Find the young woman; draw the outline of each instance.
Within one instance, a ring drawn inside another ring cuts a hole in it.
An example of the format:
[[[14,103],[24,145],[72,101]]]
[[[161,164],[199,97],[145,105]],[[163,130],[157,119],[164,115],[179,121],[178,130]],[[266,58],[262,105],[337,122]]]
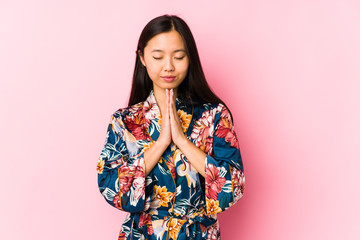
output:
[[[243,195],[245,179],[242,160],[231,114],[225,103],[212,92],[207,83],[201,66],[195,42],[189,27],[181,18],[173,15],[163,15],[152,20],[145,26],[139,39],[131,92],[128,107],[120,108],[111,115],[105,143],[99,158],[97,168],[99,189],[109,204],[123,211],[129,212],[121,228],[119,239],[220,239],[220,232],[216,214],[227,209],[238,201]]]

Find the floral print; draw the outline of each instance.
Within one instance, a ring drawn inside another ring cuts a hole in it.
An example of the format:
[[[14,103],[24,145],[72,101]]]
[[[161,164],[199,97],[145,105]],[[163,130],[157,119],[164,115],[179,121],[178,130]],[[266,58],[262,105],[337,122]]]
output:
[[[170,200],[170,196],[173,194],[171,192],[167,192],[167,190],[166,186],[163,186],[163,187],[155,185],[154,188],[154,192],[153,201],[158,202],[158,206],[161,206],[168,207],[168,204]]]
[[[233,147],[238,148],[238,143],[234,130],[233,125],[230,118],[230,114],[227,109],[224,109],[221,114],[221,120],[218,127],[216,134],[217,137],[224,138],[226,142],[229,142]]]
[[[226,181],[226,179],[225,178],[220,176],[220,173],[218,169],[215,165],[211,164],[210,163],[206,169],[207,173],[205,181],[205,185],[208,190],[205,196],[209,199],[217,199],[218,197],[218,193],[220,192]]]
[[[185,132],[189,125],[190,125],[191,119],[192,118],[191,114],[187,114],[186,112],[182,110],[178,110],[178,114],[181,122],[183,131]]]
[[[177,146],[172,143],[165,151],[161,158],[149,174],[145,177],[144,153],[159,137],[161,126],[161,115],[152,90],[146,100],[125,108],[120,108],[111,115],[104,145],[98,160],[97,167],[99,190],[107,202],[116,208],[129,213],[121,227],[118,239],[220,239],[220,231],[217,219],[217,214],[231,207],[243,196],[245,183],[244,170],[238,142],[230,114],[226,106],[220,103],[207,103],[191,106],[177,98],[175,104],[184,133],[192,143],[206,153],[205,166],[205,177],[200,175]]]
[[[182,225],[186,220],[182,220],[175,218],[170,218],[170,219],[167,223],[167,229],[169,233],[169,239],[176,239],[178,238],[178,234],[180,230]]]
[[[98,160],[97,169],[97,173],[100,174],[101,174],[104,168],[105,161],[101,159]]]
[[[209,214],[213,215],[222,211],[220,207],[219,206],[219,201],[217,200],[211,199],[211,198],[206,202],[207,206],[207,210],[208,214]]]
[[[195,140],[195,145],[208,154],[211,154],[212,146],[212,139],[211,137],[213,133],[214,129],[213,120],[214,120],[213,111],[209,110],[207,110],[202,113],[201,119],[200,117],[196,122],[194,127],[193,132],[190,136],[191,139]]]
[[[147,233],[148,235],[152,235],[154,233],[151,221],[151,217],[150,214],[146,213],[147,212],[142,212],[141,216],[140,214],[139,226],[140,228],[144,226],[145,224],[147,227]]]

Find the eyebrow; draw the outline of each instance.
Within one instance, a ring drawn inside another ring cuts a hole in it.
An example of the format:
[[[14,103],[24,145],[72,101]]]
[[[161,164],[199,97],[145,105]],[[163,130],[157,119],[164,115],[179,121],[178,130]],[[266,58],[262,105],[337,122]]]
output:
[[[159,49],[154,49],[154,50],[150,52],[165,52],[163,50]],[[187,52],[183,49],[178,49],[174,51],[172,52]]]

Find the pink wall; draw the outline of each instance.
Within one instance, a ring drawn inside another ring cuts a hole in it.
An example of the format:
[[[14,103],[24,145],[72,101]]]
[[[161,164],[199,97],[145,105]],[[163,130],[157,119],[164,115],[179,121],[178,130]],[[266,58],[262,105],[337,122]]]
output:
[[[178,14],[188,22],[194,34],[208,81],[217,94],[226,101],[233,113],[245,166],[246,186],[244,198],[231,209],[219,215],[223,239],[277,239],[360,239],[359,145],[360,141],[360,4],[356,0],[236,1],[98,1],[72,0],[62,1],[36,0],[30,1],[2,0],[0,4],[0,106],[1,170],[0,239],[60,240],[65,239],[116,239],[124,214],[107,204],[97,189],[96,163],[105,138],[106,127],[111,114],[127,102],[135,56],[136,43],[141,30],[151,18],[167,13]]]

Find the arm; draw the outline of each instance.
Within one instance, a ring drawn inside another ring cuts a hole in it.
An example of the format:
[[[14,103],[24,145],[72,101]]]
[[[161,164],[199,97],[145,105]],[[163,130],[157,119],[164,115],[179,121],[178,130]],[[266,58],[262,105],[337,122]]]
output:
[[[166,144],[162,144],[162,142],[158,141],[157,141],[152,144],[150,148],[146,150],[144,154],[145,164],[146,165],[145,170],[145,176],[149,176],[148,175],[152,170],[158,162],[165,150],[166,150],[167,146]]]
[[[219,104],[218,108],[219,112],[215,116],[214,125],[215,131],[213,137],[213,154],[206,156],[205,165],[205,194],[207,213],[211,215],[225,210],[229,207],[233,205],[243,196],[245,180],[243,164],[237,137],[235,132],[233,123],[229,111],[223,104]]]
[[[205,153],[193,144],[188,138],[184,138],[180,144],[178,144],[179,149],[181,150],[189,161],[192,166],[204,177],[206,176],[205,173],[206,153]]]
[[[223,104],[219,104],[215,114],[214,125],[214,131],[213,136],[209,136],[205,139],[197,139],[198,143],[206,143],[203,147],[210,154],[207,154],[187,139],[184,140],[178,145],[189,161],[205,179],[205,190],[206,208],[209,215],[215,214],[223,211],[237,202],[243,196],[245,179],[244,174],[243,165],[237,138],[231,118],[228,110]],[[213,149],[209,149],[209,142],[212,142]]]
[[[111,119],[107,129],[107,134],[104,146],[99,157],[97,168],[98,176],[98,185],[100,191],[109,204],[121,210],[129,212],[136,212],[144,210],[145,204],[145,175],[144,152],[137,147],[132,134],[126,130],[121,118],[117,112],[111,116]]]

